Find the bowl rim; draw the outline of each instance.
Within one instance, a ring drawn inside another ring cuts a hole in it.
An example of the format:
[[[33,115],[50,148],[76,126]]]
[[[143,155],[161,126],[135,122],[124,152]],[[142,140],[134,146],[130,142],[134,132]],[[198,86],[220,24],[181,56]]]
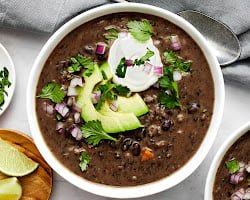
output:
[[[79,188],[94,194],[106,197],[119,198],[136,198],[151,195],[163,191],[172,187],[179,183],[189,176],[201,163],[205,158],[214,141],[222,118],[225,94],[223,76],[217,60],[203,36],[188,22],[179,16],[169,11],[154,6],[138,3],[121,3],[119,4],[109,4],[98,7],[85,12],[75,17],[65,24],[52,35],[46,43],[37,57],[33,65],[30,75],[27,90],[27,108],[28,120],[33,138],[40,152],[55,171],[68,181]],[[150,14],[161,17],[175,24],[180,27],[195,40],[202,50],[209,64],[214,84],[214,90],[215,97],[213,115],[210,125],[201,145],[194,155],[184,166],[174,173],[162,179],[147,184],[127,187],[121,187],[105,185],[92,182],[80,177],[69,170],[58,161],[52,153],[44,140],[39,127],[35,110],[35,95],[37,82],[45,62],[50,54],[61,39],[70,32],[82,24],[98,17],[113,13],[118,13],[121,12],[133,12]]]
[[[248,131],[250,130],[250,121],[243,125],[235,131],[224,141],[214,157],[211,165],[209,169],[206,181],[205,187],[204,200],[212,200],[213,198],[213,189],[214,183],[218,169],[220,165],[222,160],[227,152],[234,143],[242,136]]]

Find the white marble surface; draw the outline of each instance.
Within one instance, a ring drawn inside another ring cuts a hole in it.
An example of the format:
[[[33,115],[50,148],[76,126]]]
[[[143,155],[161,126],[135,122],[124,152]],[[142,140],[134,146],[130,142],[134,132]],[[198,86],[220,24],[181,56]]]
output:
[[[198,169],[188,178],[180,184],[169,190],[155,195],[143,198],[141,200],[189,200],[199,200],[203,199],[204,189],[206,177],[212,158],[222,143],[232,132],[245,123],[250,120],[249,104],[250,95],[249,88],[244,87],[230,83],[226,83],[226,97],[225,108],[222,123],[220,127],[216,141],[208,156]],[[29,74],[33,61],[50,35],[41,35],[34,33],[16,31],[11,29],[7,30],[0,29],[0,42],[6,47],[13,59],[16,69],[17,78],[16,89],[13,100],[8,109],[0,118],[0,127],[19,130],[30,135],[30,132],[26,114],[26,90]],[[74,187],[54,172],[54,185],[51,200],[78,200],[82,199],[87,200],[106,199],[106,198],[93,195]]]

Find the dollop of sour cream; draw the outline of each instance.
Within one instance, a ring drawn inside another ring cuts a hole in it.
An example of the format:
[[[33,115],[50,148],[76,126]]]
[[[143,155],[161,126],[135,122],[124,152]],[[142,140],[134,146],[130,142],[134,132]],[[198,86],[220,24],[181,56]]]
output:
[[[118,37],[111,46],[108,59],[108,63],[111,69],[113,76],[113,83],[120,84],[129,88],[131,92],[139,92],[143,91],[147,89],[152,85],[157,82],[158,76],[154,74],[153,66],[150,71],[146,70],[144,65],[140,65],[128,66],[126,73],[124,78],[119,78],[116,74],[116,70],[122,58],[125,57],[125,59],[132,60],[139,59],[147,53],[148,49],[154,52],[154,54],[147,62],[154,66],[162,67],[163,66],[160,55],[159,51],[153,43],[152,37],[147,41],[143,43],[138,41],[129,33],[119,33]]]

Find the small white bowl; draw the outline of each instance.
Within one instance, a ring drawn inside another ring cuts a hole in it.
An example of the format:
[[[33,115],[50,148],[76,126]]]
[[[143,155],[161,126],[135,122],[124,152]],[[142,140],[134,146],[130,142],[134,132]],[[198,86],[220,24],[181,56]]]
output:
[[[5,96],[5,102],[2,107],[0,111],[0,115],[2,115],[9,105],[12,99],[14,93],[16,78],[14,65],[12,60],[9,54],[2,44],[0,42],[0,70],[1,70],[5,67],[8,69],[9,73],[9,79],[11,83],[11,85],[8,89],[7,87],[6,90],[8,94],[8,96]]]
[[[122,3],[118,4],[106,5],[85,12],[74,18],[64,25],[57,31],[55,32],[42,49],[35,62],[30,75],[27,92],[27,111],[30,128],[35,142],[42,155],[55,171],[71,183],[80,188],[87,191],[101,196],[117,198],[135,198],[154,194],[163,191],[172,187],[179,183],[189,176],[201,163],[203,161],[212,145],[215,138],[222,118],[224,103],[224,83],[222,73],[220,67],[216,58],[213,54],[206,41],[203,37],[192,25],[182,18],[175,14],[163,9],[145,4],[129,3]],[[77,27],[93,19],[112,13],[118,13],[120,12],[133,12],[149,14],[161,17],[175,24],[185,30],[196,42],[202,50],[209,64],[215,88],[215,97],[213,114],[209,128],[205,137],[200,147],[192,158],[180,169],[174,173],[162,179],[148,184],[130,187],[119,187],[104,185],[92,182],[89,181],[75,174],[69,170],[61,163],[55,157],[46,144],[40,131],[35,109],[35,96],[36,88],[41,71],[48,57],[56,46],[66,35]]]
[[[222,160],[227,152],[234,143],[242,136],[248,131],[250,130],[250,122],[247,123],[234,132],[222,145],[216,154],[214,158],[210,167],[208,175],[206,181],[205,189],[204,200],[212,200],[213,198],[213,189],[217,171],[220,165]]]

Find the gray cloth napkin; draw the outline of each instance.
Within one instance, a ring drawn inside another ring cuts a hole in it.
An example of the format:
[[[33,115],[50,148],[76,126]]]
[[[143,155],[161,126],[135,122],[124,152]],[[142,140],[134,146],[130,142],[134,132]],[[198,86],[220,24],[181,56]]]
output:
[[[238,35],[242,48],[242,53],[240,59],[231,65],[223,68],[223,72],[225,79],[246,85],[250,87],[250,13],[248,9],[250,8],[250,0],[190,0],[131,0],[134,2],[144,3],[154,5],[176,13],[183,10],[196,10],[207,14],[221,21],[226,24]],[[107,3],[112,3],[108,0],[0,0],[0,28],[7,27],[12,27],[24,30],[44,32],[53,32],[60,26],[74,16],[88,9]]]

